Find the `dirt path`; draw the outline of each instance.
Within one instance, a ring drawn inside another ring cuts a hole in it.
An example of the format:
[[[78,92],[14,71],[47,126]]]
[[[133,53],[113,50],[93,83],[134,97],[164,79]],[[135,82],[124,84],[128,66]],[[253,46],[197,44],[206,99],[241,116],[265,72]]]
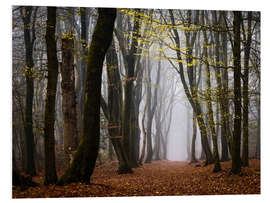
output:
[[[13,188],[13,197],[17,198],[32,197],[88,197],[93,196],[97,197],[110,196],[155,196],[164,195],[168,196],[175,195],[200,195],[223,194],[260,194],[260,162],[257,160],[250,160],[250,166],[242,169],[243,173],[241,176],[228,174],[232,163],[228,162],[222,163],[222,171],[217,173],[212,173],[213,165],[205,167],[197,166],[194,164],[189,165],[187,162],[165,161],[154,161],[150,164],[145,164],[140,167],[135,169],[133,174],[118,175],[116,172],[117,168],[117,163],[104,164],[104,165],[96,167],[95,171],[91,179],[92,184],[88,185],[78,183],[61,187],[59,186],[42,186],[28,189],[24,191],[21,191],[17,188]]]

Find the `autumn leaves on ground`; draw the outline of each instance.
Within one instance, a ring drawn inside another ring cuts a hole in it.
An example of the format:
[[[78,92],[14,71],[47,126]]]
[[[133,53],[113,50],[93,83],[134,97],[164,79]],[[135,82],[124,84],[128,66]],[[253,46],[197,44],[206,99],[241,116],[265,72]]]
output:
[[[33,198],[56,197],[85,197],[142,196],[170,196],[175,195],[179,196],[184,195],[211,195],[234,194],[260,194],[260,160],[249,160],[249,167],[243,167],[241,175],[230,175],[231,162],[221,162],[223,171],[216,173],[212,173],[213,164],[204,167],[202,162],[194,164],[188,164],[188,162],[170,161],[154,161],[150,164],[146,164],[134,170],[133,174],[127,174],[117,175],[117,162],[106,163],[96,167],[91,179],[91,185],[79,183],[75,183],[64,186],[57,186],[53,185],[47,186],[42,185],[43,180],[41,175],[33,178],[34,181],[40,183],[40,186],[34,187],[30,187],[24,190],[19,187],[13,187],[13,198]]]

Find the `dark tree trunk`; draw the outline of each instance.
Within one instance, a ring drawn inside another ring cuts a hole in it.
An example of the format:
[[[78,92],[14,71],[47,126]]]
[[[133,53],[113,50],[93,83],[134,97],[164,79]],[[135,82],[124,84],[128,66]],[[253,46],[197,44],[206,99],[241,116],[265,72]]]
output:
[[[233,51],[234,79],[234,129],[233,133],[232,152],[232,167],[231,172],[234,174],[239,174],[241,171],[240,147],[241,145],[241,117],[242,119],[241,110],[241,52],[240,39],[241,41],[240,35],[241,13],[240,11],[236,11],[232,13],[234,13],[233,28],[233,34],[234,38],[233,43]]]
[[[107,49],[109,48],[112,38],[114,23],[116,16],[116,9],[100,8],[98,11],[99,15],[92,39],[88,54],[87,67],[86,80],[84,104],[83,119],[83,128],[81,140],[77,150],[75,154],[74,159],[69,169],[63,175],[58,182],[59,185],[75,182],[81,182],[90,183],[90,178],[93,172],[98,154],[100,135],[100,107],[101,89],[102,71],[103,63]]]
[[[73,159],[73,156],[78,145],[77,117],[76,106],[75,80],[74,65],[74,37],[72,32],[62,35],[62,55],[61,72],[62,80],[61,84],[62,90],[62,108],[64,124],[64,151],[65,155],[66,167],[70,167],[69,166]]]
[[[48,68],[48,72],[47,91],[45,109],[45,126],[44,130],[45,148],[45,180],[44,184],[46,185],[53,184],[57,182],[57,177],[55,163],[55,141],[54,134],[55,112],[55,105],[56,91],[58,72],[58,65],[56,45],[55,35],[56,19],[56,7],[47,7],[47,19],[46,36],[45,34],[47,50]]]
[[[251,30],[251,24],[252,12],[248,12],[248,27],[246,32],[247,36],[245,36],[244,51],[244,67],[243,86],[243,138],[242,157],[242,164],[243,166],[247,166],[249,165],[248,160],[249,150],[248,146],[249,134],[249,129],[248,131],[249,125],[249,96],[248,92],[249,74],[249,61],[251,45],[251,39],[252,35]],[[244,26],[243,23],[242,26]],[[246,31],[242,32],[245,33],[245,32]]]
[[[210,133],[212,137],[213,147],[214,163],[214,167],[213,172],[217,172],[221,170],[221,166],[219,160],[219,155],[217,141],[217,135],[215,129],[214,117],[213,112],[212,103],[211,88],[211,84],[210,71],[209,64],[210,63],[206,62],[206,81],[207,85],[206,89],[207,109],[208,110],[207,117],[209,123]],[[203,52],[205,58],[208,58],[208,53],[207,46],[204,46]],[[208,44],[208,41],[205,29],[203,31],[204,40],[205,44]],[[202,24],[204,27],[204,11],[202,11]]]
[[[260,110],[261,112],[260,107],[260,95],[259,93],[257,100],[257,112],[258,116],[257,125],[257,131],[256,142],[256,146],[255,157],[259,159],[260,159],[261,151],[260,142],[261,144],[260,140],[261,132],[260,134],[261,129],[259,128],[261,128],[260,123],[261,119],[260,117],[261,113]],[[260,81],[260,78],[259,79]],[[259,86],[260,88],[260,85]]]
[[[137,143],[136,137],[132,135],[134,135],[134,120],[133,115],[135,111],[134,92],[134,81],[136,76],[135,73],[135,66],[136,56],[134,55],[137,51],[138,42],[136,38],[139,36],[139,32],[140,28],[139,23],[140,16],[135,13],[135,20],[132,32],[132,39],[130,45],[130,49],[126,51],[126,48],[120,40],[124,40],[116,33],[122,53],[124,57],[124,60],[126,72],[126,77],[124,87],[124,101],[123,108],[122,131],[122,141],[125,152],[128,156],[129,164],[132,168],[134,167],[138,167],[138,163],[136,159],[136,155],[135,150],[134,143]],[[139,9],[134,9],[138,12],[139,12]]]
[[[37,183],[33,182],[31,177],[22,175],[15,169],[13,169],[12,172],[12,186],[21,186],[22,191],[23,190],[29,188],[27,187],[31,187],[40,186]]]
[[[33,124],[33,114],[32,110],[33,106],[34,86],[34,72],[33,51],[33,47],[35,39],[35,26],[33,23],[32,32],[32,39],[30,34],[31,27],[30,25],[31,23],[32,7],[25,7],[21,9],[21,16],[23,20],[24,26],[24,32],[25,54],[25,66],[24,71],[26,79],[26,94],[25,111],[24,132],[25,136],[26,160],[26,165],[25,172],[32,176],[36,175],[36,172],[34,158],[34,151],[35,147],[34,143]],[[34,21],[36,17],[34,16]]]
[[[220,105],[221,107],[222,128],[222,152],[221,161],[225,161],[229,159],[229,151],[231,154],[232,144],[232,137],[230,129],[229,109],[228,94],[228,72],[225,68],[222,72],[222,91],[221,95],[222,97]],[[227,38],[227,34],[228,33],[224,32],[221,34],[222,42],[222,61],[225,67],[227,67],[228,63],[227,54],[227,45],[228,41]],[[225,17],[226,12],[221,12],[221,15],[223,15],[222,22],[223,25],[225,25],[225,21],[226,15]]]
[[[82,115],[83,115],[84,94],[85,89],[86,71],[86,60],[88,52],[87,45],[88,47],[88,37],[89,17],[87,14],[87,8],[80,8],[80,12],[81,30],[80,34],[81,42],[81,52],[80,69],[78,72],[80,81],[77,83],[79,84],[78,87],[79,87],[77,92],[78,108],[78,129],[79,137],[80,137],[82,133],[81,131],[82,127],[81,124],[83,121]]]
[[[226,138],[225,128],[222,124],[221,130],[222,134],[221,132],[221,149],[222,147],[221,156],[221,161],[227,161],[229,160],[228,147],[227,141]]]

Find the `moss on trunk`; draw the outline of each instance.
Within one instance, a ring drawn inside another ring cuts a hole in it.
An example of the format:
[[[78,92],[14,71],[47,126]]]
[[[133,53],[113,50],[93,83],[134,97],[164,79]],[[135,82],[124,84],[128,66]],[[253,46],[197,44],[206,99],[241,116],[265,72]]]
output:
[[[100,103],[101,89],[102,71],[103,63],[106,52],[110,45],[116,16],[116,9],[102,8],[98,10],[99,15],[92,39],[88,54],[87,67],[86,80],[84,104],[83,119],[83,127],[81,141],[75,154],[74,159],[70,166],[57,183],[61,185],[73,182],[81,182],[90,183],[90,178],[93,172],[98,154],[100,134]]]

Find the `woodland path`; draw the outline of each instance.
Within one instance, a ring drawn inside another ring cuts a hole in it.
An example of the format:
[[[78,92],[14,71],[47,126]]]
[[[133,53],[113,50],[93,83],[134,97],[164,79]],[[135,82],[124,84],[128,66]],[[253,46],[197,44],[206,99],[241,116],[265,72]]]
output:
[[[96,167],[92,177],[90,185],[78,183],[64,186],[57,186],[53,185],[47,186],[31,187],[26,190],[20,190],[20,188],[13,188],[13,198],[23,198],[30,197],[34,198],[47,197],[94,197],[117,196],[157,196],[164,195],[168,196],[177,195],[202,195],[225,194],[260,194],[260,160],[250,160],[250,166],[242,168],[242,172],[241,176],[237,175],[230,175],[231,162],[222,162],[222,171],[216,173],[212,173],[213,165],[203,167],[201,162],[198,164],[188,164],[188,162],[170,161],[154,161],[150,164],[145,164],[141,167],[134,169],[134,174],[125,174],[119,175],[116,173],[117,167],[117,162],[107,163]],[[42,182],[42,176],[33,178],[37,182]]]

